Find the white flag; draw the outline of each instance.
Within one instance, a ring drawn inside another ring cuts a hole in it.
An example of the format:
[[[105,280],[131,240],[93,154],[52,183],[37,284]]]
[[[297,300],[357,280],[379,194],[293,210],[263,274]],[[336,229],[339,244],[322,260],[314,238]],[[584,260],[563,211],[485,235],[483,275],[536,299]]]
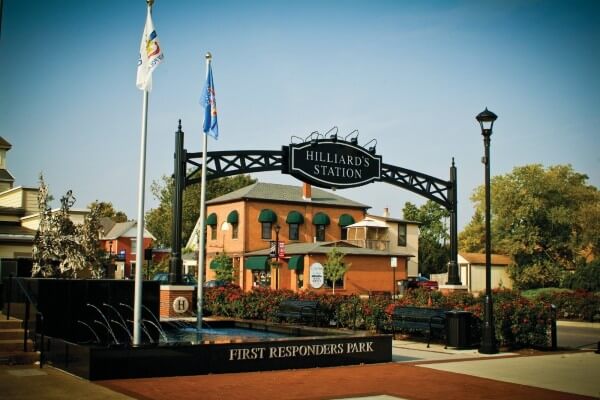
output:
[[[138,63],[136,85],[140,90],[150,91],[152,87],[152,71],[163,61],[164,57],[151,17],[150,8],[148,8],[148,12],[140,47],[140,53]]]

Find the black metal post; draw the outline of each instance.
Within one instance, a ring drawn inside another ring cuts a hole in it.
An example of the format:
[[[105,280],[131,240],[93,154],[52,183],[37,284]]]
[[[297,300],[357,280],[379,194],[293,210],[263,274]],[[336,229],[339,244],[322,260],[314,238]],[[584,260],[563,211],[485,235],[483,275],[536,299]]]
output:
[[[181,253],[182,241],[182,208],[183,192],[185,185],[185,152],[183,147],[184,137],[184,133],[181,128],[181,120],[179,120],[178,130],[175,134],[174,178],[173,208],[172,225],[172,248],[169,273],[169,284],[176,284],[182,283],[182,257]]]
[[[396,267],[392,267],[393,271],[393,300],[395,303],[396,299],[396,290],[397,286],[396,279]]]
[[[557,315],[557,311],[556,313],[557,308],[555,304],[551,304],[551,349],[553,350],[557,350]]]
[[[457,172],[453,157],[450,172],[450,182],[449,199],[452,204],[450,211],[450,260],[448,264],[448,280],[447,285],[462,285],[459,274],[458,267],[458,244],[457,221]]]
[[[30,308],[30,304],[29,300],[26,295],[25,308],[25,315],[23,323],[23,327],[24,331],[23,333],[24,337],[23,342],[23,352],[27,352],[28,350],[28,344],[29,326]]]
[[[280,227],[277,223],[275,226],[276,241],[275,239],[275,248],[276,274],[276,278],[275,276],[276,282],[276,290],[278,289],[279,283],[278,279],[279,263],[279,235]]]
[[[498,352],[495,334],[495,327],[493,315],[493,304],[491,282],[491,195],[490,172],[490,146],[493,123],[498,116],[490,112],[487,109],[478,115],[477,119],[480,123],[482,127],[482,134],[484,138],[485,155],[483,161],[485,165],[485,239],[486,285],[484,311],[484,321],[482,335],[482,339],[479,352],[485,354],[494,354]],[[492,122],[489,128],[484,127],[484,122]]]

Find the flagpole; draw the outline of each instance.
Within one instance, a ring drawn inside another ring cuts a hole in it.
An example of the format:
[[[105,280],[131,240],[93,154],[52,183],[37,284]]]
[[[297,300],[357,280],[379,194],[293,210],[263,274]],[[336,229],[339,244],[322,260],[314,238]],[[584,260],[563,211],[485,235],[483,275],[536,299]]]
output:
[[[141,343],[141,320],[142,298],[142,283],[143,249],[144,227],[144,209],[145,187],[146,153],[147,122],[148,110],[148,100],[149,94],[146,88],[143,93],[142,121],[141,130],[140,153],[139,175],[138,188],[138,206],[137,225],[136,248],[136,262],[134,288],[133,327],[133,346],[139,346]],[[152,6],[154,0],[147,0],[148,10],[151,14]]]
[[[203,308],[203,289],[204,277],[205,255],[205,235],[206,205],[206,182],[207,148],[207,133],[203,131],[203,148],[201,176],[200,216],[199,219],[198,246],[198,273],[197,304],[197,321],[196,325],[198,330],[202,330]],[[211,52],[207,52],[205,56],[206,60],[206,64],[207,78],[212,57]]]

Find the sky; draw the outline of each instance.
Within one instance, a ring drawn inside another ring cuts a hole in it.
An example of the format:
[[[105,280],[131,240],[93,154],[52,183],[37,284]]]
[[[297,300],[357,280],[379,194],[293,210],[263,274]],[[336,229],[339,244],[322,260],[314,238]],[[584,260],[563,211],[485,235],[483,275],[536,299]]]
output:
[[[589,184],[600,187],[600,1],[549,1],[381,1],[311,1],[155,1],[152,18],[166,59],[153,73],[153,89],[149,95],[145,212],[159,204],[150,191],[151,183],[173,173],[174,133],[181,118],[187,151],[201,152],[203,113],[198,99],[205,79],[205,52],[212,52],[220,137],[208,140],[208,150],[279,150],[295,136],[304,137],[314,131],[325,132],[337,125],[341,137],[358,129],[360,145],[375,139],[383,162],[447,180],[453,157],[458,170],[458,213],[459,231],[469,222],[474,212],[470,197],[476,187],[484,183],[483,140],[475,116],[487,107],[498,115],[491,141],[491,175],[501,175],[526,164],[571,164],[576,171],[589,175]],[[96,200],[109,202],[135,220],[137,214],[143,93],[135,87],[137,59],[146,15],[145,0],[0,0],[3,4],[0,38],[0,135],[14,146],[7,154],[7,169],[15,176],[15,186],[36,187],[41,172],[56,199],[72,189],[79,209]],[[379,214],[389,207],[391,216],[401,218],[405,201],[421,205],[427,200],[399,187],[379,182],[335,193],[371,206],[370,213]],[[277,172],[254,174],[260,181],[300,185],[300,181]]]

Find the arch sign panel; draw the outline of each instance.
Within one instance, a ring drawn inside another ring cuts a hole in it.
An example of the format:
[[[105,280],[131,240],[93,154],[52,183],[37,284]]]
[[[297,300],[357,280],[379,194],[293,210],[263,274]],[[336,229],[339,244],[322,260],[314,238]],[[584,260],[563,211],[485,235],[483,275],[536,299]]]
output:
[[[342,140],[327,139],[289,145],[289,173],[301,180],[319,187],[330,188],[347,188],[359,186],[381,179],[381,156],[373,154],[356,144]]]

